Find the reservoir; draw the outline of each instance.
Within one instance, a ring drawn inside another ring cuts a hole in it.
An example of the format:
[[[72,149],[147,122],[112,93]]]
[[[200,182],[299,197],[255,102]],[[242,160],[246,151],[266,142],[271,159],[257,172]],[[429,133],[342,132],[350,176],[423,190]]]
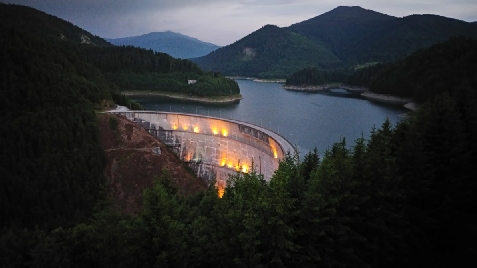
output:
[[[356,139],[361,137],[368,138],[373,127],[380,128],[385,119],[389,118],[393,125],[403,119],[404,115],[408,110],[401,106],[379,103],[364,99],[357,95],[339,89],[328,92],[307,92],[289,91],[282,88],[282,84],[276,83],[264,83],[247,80],[237,80],[243,99],[236,103],[218,104],[210,104],[187,101],[154,96],[131,96],[148,110],[153,110],[206,115],[243,121],[264,127],[278,133],[297,146],[302,157],[316,147],[321,155],[343,136],[348,146],[353,146]]]

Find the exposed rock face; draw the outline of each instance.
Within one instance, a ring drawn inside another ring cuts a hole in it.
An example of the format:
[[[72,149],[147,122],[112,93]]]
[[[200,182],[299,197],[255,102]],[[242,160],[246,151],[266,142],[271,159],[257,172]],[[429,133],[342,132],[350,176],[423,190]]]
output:
[[[89,37],[83,34],[81,36],[81,43],[84,44],[97,45],[93,43]]]
[[[255,49],[254,49],[250,47],[245,47],[247,48],[244,48],[242,52],[244,55],[244,60],[249,61],[247,60],[252,60],[256,55],[256,53]]]
[[[192,194],[206,189],[206,185],[188,171],[183,163],[167,149],[165,145],[150,135],[142,128],[123,117],[116,115],[107,113],[99,115],[99,121],[101,136],[101,142],[106,153],[107,161],[105,172],[110,193],[117,205],[123,212],[133,214],[137,212],[142,206],[142,194],[145,188],[152,186],[154,177],[159,176],[166,170],[170,173],[174,184],[179,190],[179,194]]]

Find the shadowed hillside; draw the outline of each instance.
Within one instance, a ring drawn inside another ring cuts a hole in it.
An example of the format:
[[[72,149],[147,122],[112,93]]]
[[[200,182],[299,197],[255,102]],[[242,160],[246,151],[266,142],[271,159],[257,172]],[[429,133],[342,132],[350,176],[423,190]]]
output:
[[[340,6],[330,11],[318,16],[302,22],[291,25],[287,29],[303,35],[318,42],[321,42],[341,59],[347,62],[357,57],[355,48],[368,46],[376,42],[379,37],[381,29],[383,25],[397,18],[390,16],[373,11],[364,9],[360,7],[352,7]]]
[[[416,101],[421,103],[433,98],[438,95],[446,92],[452,95],[459,94],[462,89],[473,88],[477,88],[477,40],[461,38],[454,38],[446,42],[432,46],[428,49],[418,51],[405,59],[392,64],[381,72],[382,73],[369,82],[369,86],[370,90],[377,93],[390,94],[405,97],[411,97]]]
[[[0,130],[1,157],[0,202],[0,223],[2,228],[37,228],[48,230],[77,223],[88,219],[97,203],[105,198],[104,192],[106,183],[103,173],[106,164],[104,151],[101,147],[96,112],[114,106],[114,102],[135,107],[130,101],[119,93],[124,86],[111,79],[111,73],[161,74],[171,72],[178,76],[187,70],[200,76],[203,72],[193,62],[174,59],[167,55],[153,53],[139,48],[117,48],[77,27],[65,21],[28,7],[0,4],[0,101],[2,126]],[[204,77],[214,82],[225,78],[214,78],[214,74]],[[90,42],[83,42],[86,36]]]
[[[107,108],[118,86],[104,77],[102,68],[115,68],[105,61],[126,60],[121,67],[131,65],[130,73],[165,67],[166,71],[174,68],[160,65],[162,56],[132,48],[119,48],[113,52],[93,64],[84,53],[96,46],[33,34],[0,22],[0,28],[0,204],[0,262],[3,267],[323,267],[397,268],[402,267],[466,267],[475,262],[477,233],[477,170],[474,165],[477,152],[477,40],[458,38],[418,51],[406,59],[390,65],[375,65],[377,76],[363,73],[366,78],[383,77],[383,86],[407,82],[391,89],[414,85],[410,93],[419,95],[425,104],[394,127],[388,119],[379,127],[371,129],[369,139],[359,138],[352,142],[341,139],[320,155],[316,149],[303,157],[287,155],[270,180],[266,182],[253,165],[248,173],[234,173],[220,198],[213,185],[195,195],[186,195],[202,187],[183,172],[175,158],[167,153],[163,145],[125,119],[102,114],[98,117],[97,110]],[[166,163],[173,167],[152,182],[150,178],[165,169]],[[275,41],[290,35],[277,27]],[[247,50],[247,56],[253,56],[253,50]]]
[[[321,41],[342,60],[347,63],[372,62],[391,62],[403,58],[418,49],[428,47],[433,44],[444,41],[451,37],[464,36],[477,38],[477,27],[469,23],[454,19],[435,15],[413,15],[401,18],[393,17],[359,7],[345,7],[341,6],[309,20],[292,25],[288,29],[304,35],[312,39]]]
[[[315,67],[322,69],[348,68],[358,64],[379,62],[384,63],[391,62],[404,58],[419,49],[428,47],[436,43],[442,42],[452,37],[464,36],[470,38],[477,38],[477,24],[435,15],[413,15],[402,18],[398,18],[358,7],[348,7],[340,6],[319,16],[297,23],[285,28],[266,26],[231,45],[221,48],[202,58],[194,59],[201,67],[211,71],[221,71],[229,75],[234,75],[283,78],[295,72],[308,67]]]
[[[194,175],[179,158],[169,151],[165,145],[149,134],[146,130],[135,124],[126,118],[116,115],[106,113],[99,115],[99,121],[101,144],[105,151],[106,155],[106,164],[105,173],[107,182],[110,188],[110,195],[114,198],[116,207],[120,208],[120,210],[129,214],[135,214],[139,212],[142,207],[143,201],[142,195],[145,189],[152,186],[155,178],[160,177],[166,171],[172,178],[173,186],[177,188],[180,194],[187,195],[191,195],[201,191],[205,191],[206,187],[205,183]]]
[[[305,37],[273,25],[267,25],[240,40],[228,46],[219,49],[202,58],[194,59],[199,65],[206,70],[219,70],[227,75],[238,76],[247,76],[267,78],[284,77],[289,73],[298,70],[307,66],[313,66],[321,68],[338,65],[340,62],[336,56],[319,44]]]
[[[17,5],[8,5],[0,3],[0,20],[4,28],[14,28],[21,31],[25,31],[33,35],[41,36],[50,40],[56,40],[71,41],[78,44],[89,44],[97,46],[110,46],[112,45],[103,39],[88,32],[64,20],[29,7]]]

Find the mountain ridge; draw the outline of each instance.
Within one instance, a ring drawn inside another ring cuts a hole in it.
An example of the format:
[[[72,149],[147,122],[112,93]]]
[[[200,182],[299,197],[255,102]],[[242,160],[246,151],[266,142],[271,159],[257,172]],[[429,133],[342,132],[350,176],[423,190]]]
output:
[[[203,57],[193,60],[203,68],[212,71],[220,71],[227,75],[250,76],[262,78],[272,78],[270,74],[281,75],[273,78],[282,78],[292,73],[308,67],[331,68],[349,68],[361,63],[372,62],[392,62],[404,58],[419,49],[425,48],[453,37],[463,36],[477,39],[477,24],[432,14],[420,15],[412,15],[401,18],[391,16],[357,6],[341,6],[317,16],[281,29],[314,43],[313,47],[318,50],[307,50],[309,57],[305,60],[298,60],[297,55],[303,54],[302,47],[287,47],[288,51],[296,51],[285,54],[281,53],[271,54],[272,58],[257,57],[248,65],[262,66],[262,69],[258,70],[245,67],[241,69],[232,71],[223,64],[237,56],[237,45],[245,39],[250,39],[255,32],[228,46],[218,49],[214,52]],[[290,72],[283,76],[283,70],[266,63],[271,61],[286,63],[289,67]],[[313,57],[319,51],[337,59],[333,64]],[[254,43],[260,46],[270,43],[266,36],[253,35]]]
[[[86,43],[102,47],[107,47],[112,45],[102,38],[94,35],[83,29],[67,21],[50,14],[43,12],[27,6],[8,4],[4,4],[0,2],[0,16],[2,19],[2,25],[4,28],[17,29],[27,29],[32,34],[48,36],[46,38],[57,40],[67,40],[76,43]],[[19,14],[23,14],[21,16],[29,19],[24,19],[20,20],[15,17]]]
[[[207,42],[179,33],[168,31],[162,32],[151,32],[143,35],[117,38],[108,38],[105,39],[115,45],[130,45],[147,49],[151,49],[157,52],[160,52],[168,54],[176,58],[193,58],[203,56],[221,47],[220,46]]]
[[[206,70],[218,70],[227,75],[238,76],[256,76],[264,78],[283,77],[298,68],[303,68],[311,64],[318,68],[337,65],[341,62],[335,55],[321,45],[303,36],[274,25],[266,25],[243,38],[225,47],[218,49],[204,57],[193,59],[197,64]]]

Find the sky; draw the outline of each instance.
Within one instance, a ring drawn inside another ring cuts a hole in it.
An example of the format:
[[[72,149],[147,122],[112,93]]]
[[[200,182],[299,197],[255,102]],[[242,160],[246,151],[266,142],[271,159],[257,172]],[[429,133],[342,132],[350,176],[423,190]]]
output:
[[[94,34],[104,38],[115,38],[142,35],[151,32],[173,31],[222,46],[230,44],[240,39],[267,24],[271,24],[283,27],[309,19],[327,12],[339,6],[358,6],[389,15],[399,17],[415,14],[434,14],[466,21],[477,21],[477,0],[363,0],[359,1],[347,0],[242,0],[238,1],[226,0],[0,0],[0,2],[24,5],[32,7],[66,20]]]

